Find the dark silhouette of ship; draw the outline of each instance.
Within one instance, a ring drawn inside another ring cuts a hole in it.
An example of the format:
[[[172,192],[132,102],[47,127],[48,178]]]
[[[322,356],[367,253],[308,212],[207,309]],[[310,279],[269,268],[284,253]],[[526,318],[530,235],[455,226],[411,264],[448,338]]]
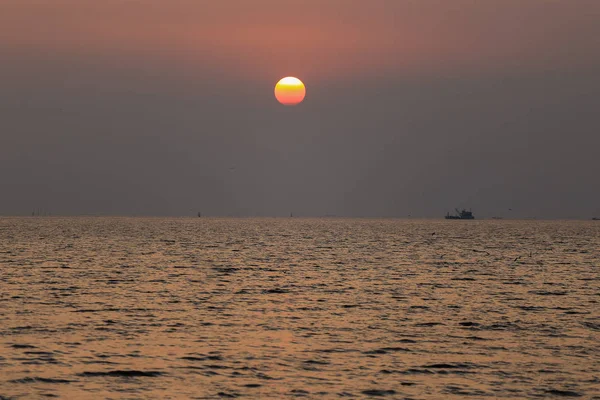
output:
[[[445,219],[466,219],[470,220],[475,219],[471,210],[467,211],[468,210],[462,209],[460,212],[458,209],[454,209],[456,210],[456,215],[452,215],[448,212],[446,216],[445,215]]]
[[[51,216],[51,214],[49,211],[42,209],[38,208],[32,211],[31,216]]]

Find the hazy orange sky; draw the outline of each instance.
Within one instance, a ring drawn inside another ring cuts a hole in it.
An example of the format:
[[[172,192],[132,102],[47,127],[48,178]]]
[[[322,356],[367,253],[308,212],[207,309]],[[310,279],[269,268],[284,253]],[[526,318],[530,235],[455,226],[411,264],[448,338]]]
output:
[[[45,208],[56,214],[114,214],[195,215],[198,210],[209,215],[295,215],[400,216],[442,216],[455,207],[473,208],[478,216],[504,215],[510,207],[513,217],[600,217],[599,157],[600,133],[600,0],[0,0],[0,214],[29,214],[33,208]],[[307,86],[307,98],[297,107],[282,107],[275,99],[272,88],[284,76],[299,76]]]
[[[0,16],[0,49],[42,57],[94,57],[112,64],[137,64],[142,60],[147,64],[161,65],[175,63],[182,69],[210,68],[248,79],[270,78],[296,74],[315,80],[375,74],[451,73],[457,71],[549,69],[600,64],[600,2],[593,0],[363,0],[225,0],[214,1],[192,0],[2,0]]]

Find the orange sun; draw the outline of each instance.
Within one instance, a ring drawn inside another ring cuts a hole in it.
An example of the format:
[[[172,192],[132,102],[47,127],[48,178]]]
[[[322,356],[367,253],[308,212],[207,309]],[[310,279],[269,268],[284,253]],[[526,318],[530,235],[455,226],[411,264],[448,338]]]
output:
[[[285,77],[278,82],[275,87],[274,93],[276,98],[281,104],[289,106],[296,105],[300,103],[304,100],[306,93],[305,85],[298,79],[294,77]]]

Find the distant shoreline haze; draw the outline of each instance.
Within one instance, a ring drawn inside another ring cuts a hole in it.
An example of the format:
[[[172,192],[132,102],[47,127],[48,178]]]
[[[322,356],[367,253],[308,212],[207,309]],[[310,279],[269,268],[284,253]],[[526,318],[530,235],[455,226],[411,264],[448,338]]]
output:
[[[257,218],[266,219],[325,219],[329,218],[338,219],[368,219],[413,220],[444,220],[445,214],[438,216],[402,216],[362,215],[355,216],[337,215],[306,215],[300,214],[291,216],[289,215],[230,215],[207,214],[200,217],[196,215],[162,215],[158,214],[154,215],[146,214],[111,214],[91,213],[89,214],[62,214],[40,215],[12,214],[0,214],[0,218],[84,218],[88,217],[101,218],[171,218],[178,219],[182,218],[203,219],[236,219],[234,218],[247,219]],[[546,221],[557,221],[562,220],[569,221],[597,221],[599,217],[584,217],[580,216],[562,217],[508,217],[487,216],[483,217],[477,217],[470,222],[479,221],[525,221],[529,220]],[[454,220],[457,223],[467,223],[471,221]],[[454,221],[448,221],[449,224]]]

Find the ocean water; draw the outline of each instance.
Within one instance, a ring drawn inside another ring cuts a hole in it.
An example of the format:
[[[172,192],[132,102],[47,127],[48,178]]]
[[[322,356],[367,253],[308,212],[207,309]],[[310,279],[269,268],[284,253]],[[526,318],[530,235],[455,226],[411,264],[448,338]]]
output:
[[[0,218],[0,399],[215,399],[219,398],[282,399],[286,398],[495,399],[566,398],[600,399],[600,221],[479,221],[339,219],[75,218]]]

